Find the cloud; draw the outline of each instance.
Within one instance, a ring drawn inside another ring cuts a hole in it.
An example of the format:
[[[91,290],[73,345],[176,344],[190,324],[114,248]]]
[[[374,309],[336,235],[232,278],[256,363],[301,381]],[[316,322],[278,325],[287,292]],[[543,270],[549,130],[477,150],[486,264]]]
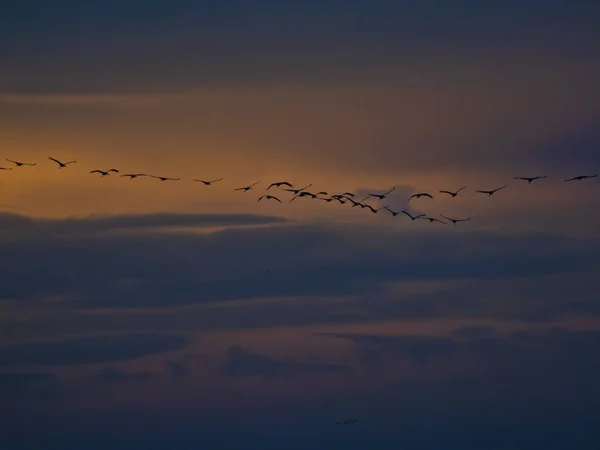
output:
[[[106,367],[99,372],[92,375],[90,379],[105,384],[111,384],[129,382],[127,381],[142,382],[157,377],[158,374],[146,372],[132,373],[125,372],[113,367]]]
[[[219,367],[219,374],[230,377],[251,377],[255,376],[268,378],[314,372],[341,372],[351,370],[351,367],[342,365],[334,364],[307,363],[290,360],[281,360],[275,359],[263,354],[255,353],[240,346],[235,346],[228,349],[228,360]]]
[[[34,218],[11,213],[0,213],[0,233],[5,235],[29,233],[34,237],[39,233],[45,236],[62,234],[75,235],[86,233],[94,233],[129,230],[138,230],[177,227],[208,227],[231,226],[266,225],[287,222],[286,218],[253,214],[195,214],[173,213],[133,214],[79,218],[54,219],[42,218]]]
[[[0,346],[0,366],[25,366],[29,365],[52,366],[69,366],[79,364],[88,364],[120,361],[182,349],[189,342],[186,338],[173,335],[145,334],[128,334],[73,338],[51,342],[27,343]]]

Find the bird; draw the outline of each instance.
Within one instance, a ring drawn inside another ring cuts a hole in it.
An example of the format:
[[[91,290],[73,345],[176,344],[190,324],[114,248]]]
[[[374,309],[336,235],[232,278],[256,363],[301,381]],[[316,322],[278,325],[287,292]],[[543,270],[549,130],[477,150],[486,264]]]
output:
[[[370,209],[372,213],[376,213],[381,209],[383,208],[376,209],[371,206],[372,205],[365,204],[364,207]]]
[[[577,176],[563,181],[567,182],[574,181],[578,181],[589,178],[594,178],[598,175],[596,174],[592,175],[585,175]]]
[[[114,172],[118,173],[119,171],[116,169],[110,169],[106,171],[98,170],[94,170],[90,171],[90,174],[97,173],[101,174],[101,178],[110,174],[110,172]]]
[[[382,208],[385,209],[389,211],[394,217],[398,215],[401,212],[396,212],[392,210],[387,206],[387,205]]]
[[[463,190],[466,189],[466,186],[461,187],[461,188],[454,192],[446,190],[439,190],[440,193],[445,193],[449,195],[454,198],[455,197]]]
[[[19,167],[24,166],[34,166],[38,163],[27,163],[13,160],[6,158],[4,158],[8,161],[13,163],[17,166]]]
[[[298,195],[299,193],[312,186],[312,183],[302,188],[298,189],[285,189],[283,190],[291,192],[295,195]]]
[[[445,222],[441,221],[438,219],[430,217],[421,217],[422,220],[428,220],[431,222],[429,223],[437,222],[443,224],[448,224]]]
[[[487,190],[477,190],[476,192],[484,194],[486,194],[489,196],[493,195],[494,193],[503,189],[507,187],[507,185],[504,185],[504,186],[497,188],[493,190],[485,191]]]
[[[440,214],[440,216],[452,222],[453,222],[454,225],[459,222],[463,222],[471,220],[471,218],[459,219],[453,219],[446,216],[442,214]]]
[[[142,173],[134,173],[130,174],[124,174],[120,176],[123,177],[130,177],[130,180],[143,176],[148,176],[148,174]]]
[[[529,184],[536,180],[540,179],[547,178],[546,174],[545,176],[526,177],[514,177],[514,179],[519,180],[527,181],[528,183]]]
[[[0,170],[12,170],[12,168],[0,167]]]
[[[383,200],[389,194],[395,190],[395,185],[393,188],[383,194],[375,194],[369,193],[369,196],[378,198],[379,200]]]
[[[410,219],[414,221],[415,220],[425,216],[425,214],[420,214],[416,216],[412,216],[408,211],[404,210],[401,211],[401,212],[408,216]]]
[[[158,179],[162,182],[169,181],[177,181],[181,179],[179,178],[172,178],[159,176],[149,175],[150,177]]]
[[[67,167],[70,164],[77,163],[77,161],[75,160],[64,163],[54,158],[50,157],[49,156],[49,160],[51,160],[57,163],[59,169]]]
[[[427,197],[433,199],[433,198],[434,197],[427,193],[418,193],[411,195],[408,200],[410,200],[413,198]]]
[[[199,182],[200,182],[207,186],[209,186],[216,182],[223,180],[223,177],[220,177],[222,178],[211,180],[205,180],[195,179],[192,181]]]
[[[358,421],[355,419],[348,419],[348,420],[340,422],[336,422],[336,424],[352,424]]]
[[[318,195],[305,191],[303,191],[293,197],[289,202],[291,202],[297,198],[307,197],[308,196],[314,199],[320,198],[316,196]]]
[[[346,192],[342,194],[339,195],[346,197],[355,197],[355,194],[350,192]]]
[[[284,181],[279,181],[281,182],[275,182],[270,184],[268,188],[266,190],[268,191],[272,187],[288,186],[289,188],[293,188],[293,185],[288,182]]]
[[[276,200],[277,202],[281,203],[281,200],[278,198],[274,196],[270,195],[263,195],[256,201],[258,202],[263,198]]]
[[[259,183],[261,181],[254,183],[250,185],[249,185],[239,188],[233,190],[237,191],[242,191],[246,192],[252,189],[252,187]]]

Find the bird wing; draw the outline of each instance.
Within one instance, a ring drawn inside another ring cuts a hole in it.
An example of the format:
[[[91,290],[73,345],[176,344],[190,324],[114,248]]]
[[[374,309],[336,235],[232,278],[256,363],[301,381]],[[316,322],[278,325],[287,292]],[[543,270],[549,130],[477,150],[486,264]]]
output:
[[[439,190],[440,193],[446,193],[450,195],[452,195],[455,193],[445,190]]]
[[[274,197],[270,197],[273,199],[281,203],[281,200],[279,198],[272,196]]]
[[[408,200],[409,200],[411,199],[419,196],[418,194],[414,194],[410,196]]]
[[[63,164],[67,165],[70,164],[75,163],[78,161],[76,160],[71,160],[73,161],[69,161]]]
[[[114,169],[109,169],[108,172],[113,172],[118,173],[119,171],[119,170],[112,168]]]
[[[58,160],[54,158],[50,157],[49,156],[49,160],[51,160],[59,164],[59,165],[63,164]]]
[[[395,190],[395,185],[394,187],[382,195],[385,195],[383,196],[387,195]]]
[[[431,198],[432,199],[433,199],[432,195],[428,194],[429,193],[425,193],[421,195]]]
[[[223,177],[221,177],[221,178],[209,181],[209,183],[217,182],[223,180]]]
[[[7,158],[5,158],[6,160],[15,164],[18,164],[18,162]]]

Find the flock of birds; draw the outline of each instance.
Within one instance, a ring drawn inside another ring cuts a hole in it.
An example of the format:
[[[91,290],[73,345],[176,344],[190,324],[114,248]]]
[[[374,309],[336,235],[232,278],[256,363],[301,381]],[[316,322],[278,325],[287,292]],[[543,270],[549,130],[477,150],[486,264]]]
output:
[[[332,194],[322,191],[314,193],[307,190],[312,184],[296,189],[293,184],[287,181],[277,181],[268,185],[267,192],[274,188],[292,193],[292,196],[288,203],[300,198],[307,198],[329,202],[335,201],[341,204],[349,203],[353,207],[366,209],[373,213],[385,210],[395,217],[400,214],[404,214],[413,221],[420,219],[443,224],[451,223],[455,225],[460,222],[470,221],[472,217],[462,218],[453,218],[440,214],[440,217],[446,221],[423,214],[412,214],[407,210],[395,211],[389,208],[389,205],[384,205],[377,208],[365,202],[371,198],[381,201],[385,200],[395,190],[395,186],[383,193],[370,193],[361,200],[356,200],[356,194],[351,192],[345,192],[337,194]],[[171,181],[178,181],[182,179],[160,176],[144,173],[126,173],[119,176],[132,180],[141,177],[149,177],[157,179],[162,182]],[[490,190],[474,190],[478,193],[489,197],[506,188],[507,184]],[[120,173],[118,169],[113,168],[106,170],[94,169],[89,174],[99,174],[101,178],[113,173]],[[52,157],[47,158],[57,164],[58,169],[66,168],[70,165],[77,163],[77,160],[64,162]],[[515,180],[525,181],[529,184],[538,180],[548,178],[547,175],[528,177],[514,177]],[[439,194],[444,194],[454,198],[458,196],[461,191],[466,190],[466,185],[454,191],[448,190],[439,190]],[[427,192],[419,192],[411,195],[408,200],[423,198],[434,199],[433,195]],[[585,179],[596,178],[597,174],[591,175],[580,175],[564,180],[564,182],[580,181]],[[193,179],[194,182],[201,183],[206,186],[210,186],[223,180],[222,178],[208,180],[202,179]],[[269,194],[262,194],[257,201],[270,200],[282,203],[282,201],[278,196]],[[38,165],[36,163],[29,163],[6,158],[6,160],[18,167]],[[261,182],[260,181],[234,189],[236,191],[248,192]],[[12,167],[0,167],[0,170],[12,170]]]

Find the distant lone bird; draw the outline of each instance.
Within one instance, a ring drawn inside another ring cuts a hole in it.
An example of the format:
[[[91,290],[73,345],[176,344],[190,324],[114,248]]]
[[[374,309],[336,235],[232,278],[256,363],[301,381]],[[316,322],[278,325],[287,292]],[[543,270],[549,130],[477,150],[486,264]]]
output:
[[[421,217],[422,220],[428,220],[431,222],[429,223],[437,222],[443,224],[448,224],[445,222],[441,221],[438,219],[430,217]]]
[[[433,198],[434,197],[427,193],[418,193],[411,195],[408,200],[410,200],[413,198],[427,197],[433,199]]]
[[[280,181],[280,182],[271,183],[267,189],[266,188],[267,192],[272,187],[288,186],[289,188],[293,188],[293,185],[288,182],[284,181]]]
[[[594,178],[598,175],[596,174],[592,175],[583,175],[575,177],[570,179],[564,180],[566,182],[574,181],[578,181],[589,178]]]
[[[487,190],[477,190],[476,192],[484,194],[486,194],[489,196],[493,195],[494,193],[506,188],[507,186],[508,185],[504,185],[504,186],[497,188],[493,190],[485,191]]]
[[[377,194],[369,193],[369,196],[379,198],[377,199],[381,200],[385,199],[387,195],[388,195],[395,190],[395,185],[393,188],[383,194]]]
[[[172,178],[159,176],[149,175],[149,176],[153,178],[158,179],[162,182],[169,181],[177,181],[181,179],[179,178]]]
[[[194,179],[193,181],[202,183],[207,186],[209,186],[216,182],[223,180],[223,177],[220,177],[222,178],[211,180],[206,180]]]
[[[283,190],[291,192],[295,195],[298,195],[299,193],[312,186],[312,183],[302,188],[298,189],[285,189]]]
[[[440,216],[450,221],[455,225],[459,222],[463,222],[471,220],[471,218],[459,219],[453,219],[446,216],[442,214],[440,214]]]
[[[59,169],[67,167],[70,164],[77,163],[77,161],[76,160],[70,161],[64,163],[54,158],[50,157],[49,156],[49,160],[51,160],[57,163]]]
[[[547,176],[537,176],[533,177],[514,177],[514,179],[519,180],[523,180],[528,182],[528,184],[529,184],[536,180],[540,179],[547,178]]]
[[[408,216],[410,219],[414,221],[415,220],[425,216],[425,214],[420,214],[416,216],[412,216],[408,211],[404,210],[401,211],[401,212]]]
[[[135,173],[131,174],[124,174],[120,176],[123,177],[129,177],[131,181],[132,180],[139,177],[148,176],[148,174],[142,173]]]
[[[15,165],[19,167],[24,166],[34,166],[38,163],[27,163],[13,160],[6,158],[4,158],[8,161],[15,164]]]
[[[242,191],[246,192],[252,189],[253,186],[257,185],[261,181],[254,183],[250,185],[245,186],[240,188],[234,189],[234,191]]]
[[[263,198],[276,200],[277,202],[281,203],[281,200],[278,198],[274,196],[270,195],[263,195],[256,201],[258,202]]]
[[[461,187],[461,188],[454,192],[446,190],[441,190],[438,192],[447,194],[454,198],[455,197],[463,190],[466,189],[466,186]]]
[[[110,169],[106,171],[98,170],[94,170],[90,171],[90,174],[97,173],[101,174],[101,178],[110,174],[110,172],[114,172],[118,173],[119,171],[116,169]]]
[[[340,422],[336,422],[336,424],[348,425],[357,422],[357,420],[355,419],[348,419],[348,420]]]

